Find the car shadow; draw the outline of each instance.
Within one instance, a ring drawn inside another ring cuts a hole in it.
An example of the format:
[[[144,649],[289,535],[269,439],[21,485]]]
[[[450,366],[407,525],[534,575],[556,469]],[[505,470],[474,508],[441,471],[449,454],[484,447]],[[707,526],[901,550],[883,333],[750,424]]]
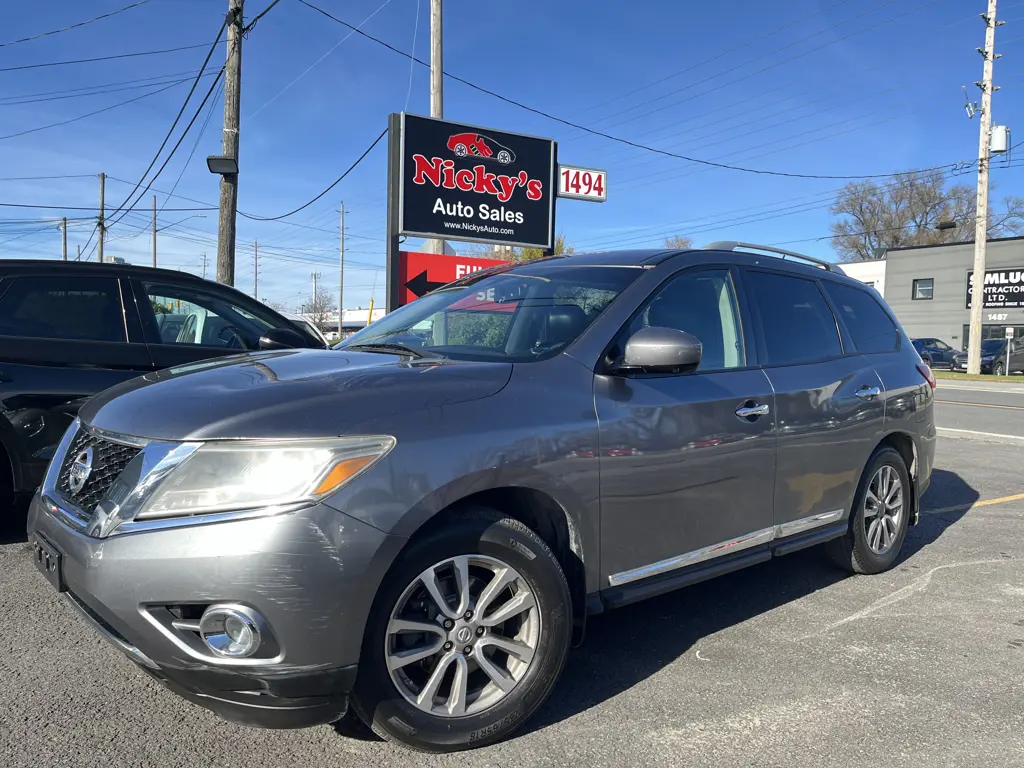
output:
[[[831,562],[819,546],[783,557],[589,619],[584,646],[570,654],[564,673],[553,694],[526,730],[540,729],[590,709],[644,681],[691,650],[703,638],[821,590],[850,576]],[[932,475],[932,485],[923,500],[920,522],[910,529],[895,568],[899,568],[959,520],[980,495],[957,474],[937,469]]]
[[[26,531],[27,513],[30,499],[23,499],[10,504],[6,510],[0,510],[0,545],[7,545],[27,541]]]

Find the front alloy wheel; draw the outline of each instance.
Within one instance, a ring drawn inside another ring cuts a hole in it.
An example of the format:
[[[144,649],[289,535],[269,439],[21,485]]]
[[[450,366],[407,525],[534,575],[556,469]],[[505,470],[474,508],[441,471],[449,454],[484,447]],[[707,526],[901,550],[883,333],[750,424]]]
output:
[[[391,614],[384,645],[391,681],[407,701],[431,716],[456,717],[478,713],[495,705],[513,690],[527,672],[533,660],[542,629],[536,598],[527,582],[513,567],[495,558],[478,555],[463,555],[437,562],[418,576],[404,591]]]
[[[379,736],[425,752],[446,752],[482,746],[501,740],[523,725],[551,693],[564,665],[572,635],[572,597],[560,562],[545,542],[527,525],[491,508],[476,506],[450,511],[412,539],[397,558],[377,591],[367,622],[351,704],[353,712]]]

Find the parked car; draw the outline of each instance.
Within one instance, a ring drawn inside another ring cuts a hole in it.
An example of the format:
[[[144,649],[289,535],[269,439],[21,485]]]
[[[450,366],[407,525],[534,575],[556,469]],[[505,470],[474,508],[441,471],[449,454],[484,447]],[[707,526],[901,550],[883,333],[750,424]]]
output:
[[[1008,371],[1012,373],[1024,372],[1024,339],[1015,339],[1011,340],[1001,339],[986,339],[982,341],[980,368],[983,374],[1003,375]],[[966,350],[957,354],[954,359],[953,368],[963,371],[968,369],[968,354]],[[1007,358],[1007,343],[1009,343],[1009,358]],[[1010,365],[1007,369],[1007,359]]]
[[[11,494],[31,494],[38,486],[56,446],[82,403],[89,397],[117,383],[161,368],[190,364],[203,359],[265,348],[326,346],[273,311],[237,290],[177,271],[123,265],[74,262],[0,260],[0,514],[9,514]]]
[[[916,338],[911,341],[925,363],[933,368],[953,368],[954,358],[961,352],[938,338]]]
[[[524,725],[556,685],[572,641],[582,639],[586,617],[813,545],[826,544],[835,560],[854,573],[879,573],[894,566],[931,476],[935,443],[933,378],[891,313],[869,289],[818,261],[812,265],[741,251],[743,244],[721,243],[704,250],[624,252],[557,257],[464,277],[380,319],[332,350],[272,352],[169,369],[121,384],[90,400],[64,436],[29,512],[28,533],[39,570],[97,630],[173,691],[230,719],[261,726],[292,727],[334,721],[350,709],[384,738],[426,751],[456,750],[499,741]],[[514,312],[468,311],[465,298],[493,289],[497,302],[514,302]]]
[[[316,325],[301,314],[286,312],[282,312],[281,314],[310,335],[318,340],[324,348],[329,347],[329,340],[320,330]],[[336,332],[333,333],[336,337]]]
[[[453,152],[457,157],[463,158],[469,156],[487,160],[494,160],[503,165],[508,165],[516,159],[513,151],[490,137],[474,133],[460,133],[449,137],[447,144],[449,150]]]

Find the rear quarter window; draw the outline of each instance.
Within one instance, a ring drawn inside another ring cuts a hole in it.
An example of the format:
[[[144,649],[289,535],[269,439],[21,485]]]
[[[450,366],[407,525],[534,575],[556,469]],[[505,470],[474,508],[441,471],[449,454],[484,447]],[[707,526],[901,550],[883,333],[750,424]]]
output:
[[[889,316],[871,294],[858,288],[825,281],[824,287],[847,328],[859,352],[866,353],[878,353],[895,351],[899,346],[899,331]],[[932,339],[921,341],[921,346],[928,346]]]

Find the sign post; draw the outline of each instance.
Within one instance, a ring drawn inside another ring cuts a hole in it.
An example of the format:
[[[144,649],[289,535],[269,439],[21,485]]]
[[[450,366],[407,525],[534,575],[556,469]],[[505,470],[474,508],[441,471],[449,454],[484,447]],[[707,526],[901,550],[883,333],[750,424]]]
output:
[[[1005,327],[1004,334],[1006,341],[1006,357],[1004,371],[1004,376],[1009,376],[1010,370],[1010,350],[1015,331],[1013,327]]]

